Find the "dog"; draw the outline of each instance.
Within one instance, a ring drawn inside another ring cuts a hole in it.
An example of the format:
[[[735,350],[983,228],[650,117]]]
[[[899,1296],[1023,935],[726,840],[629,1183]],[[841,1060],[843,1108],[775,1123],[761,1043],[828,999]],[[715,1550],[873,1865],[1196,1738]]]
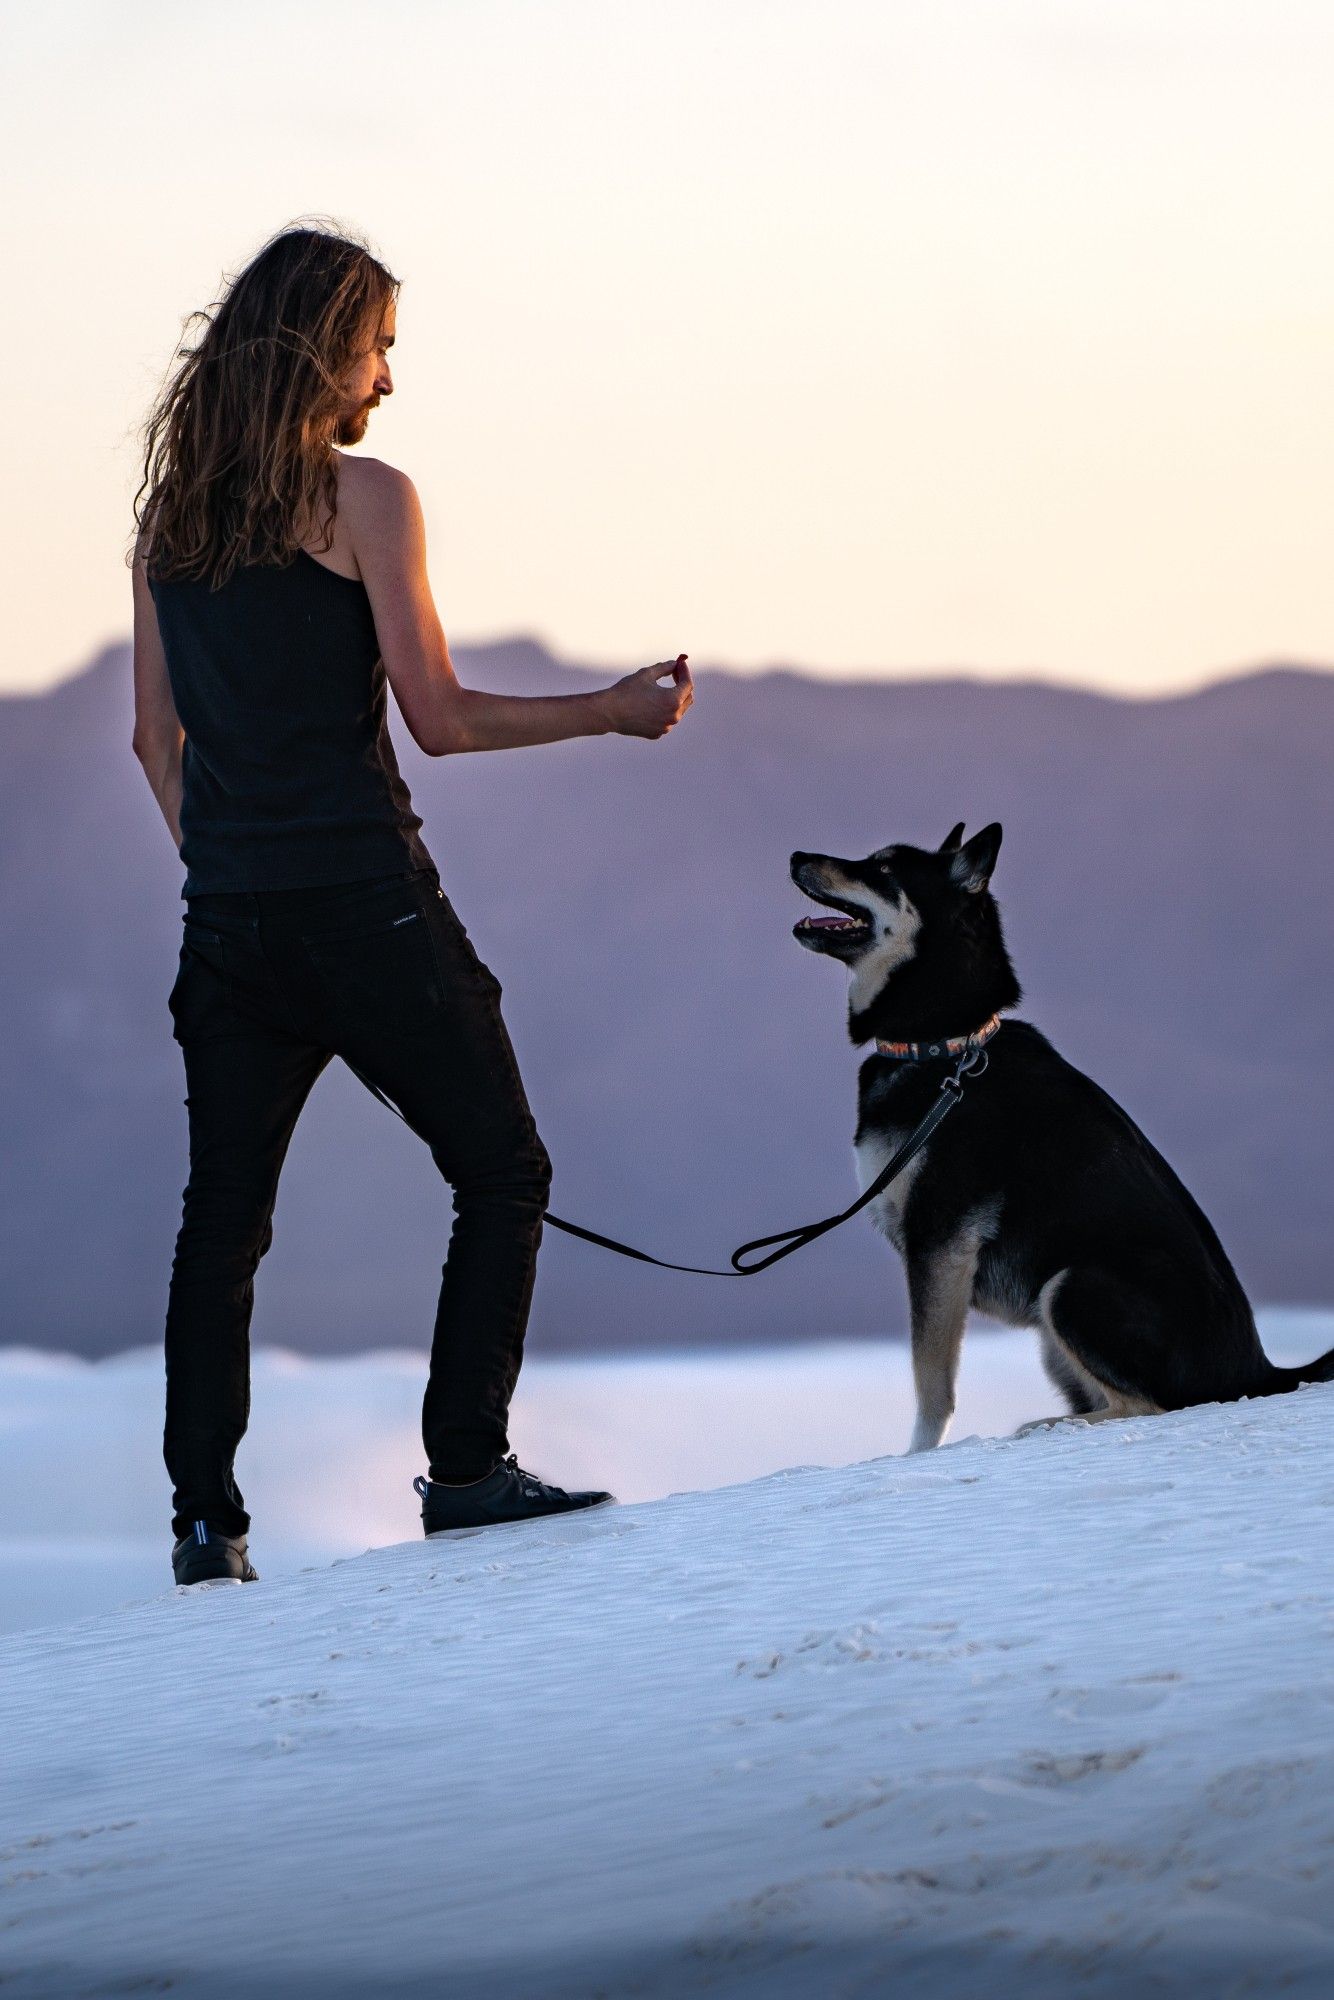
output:
[[[909,1293],[916,1414],[910,1452],[939,1446],[952,1419],[960,1349],[969,1307],[1039,1334],[1044,1367],[1071,1414],[1021,1428],[1078,1418],[1092,1422],[1276,1393],[1334,1378],[1334,1350],[1305,1367],[1278,1368],[1263,1353],[1248,1299],[1210,1222],[1172,1169],[1124,1110],[1030,1023],[1003,1015],[1022,998],[990,887],[1003,835],[995,822],[966,840],[961,822],[935,851],[894,843],[858,861],[799,851],[790,858],[796,887],[834,914],[804,917],[793,929],[804,948],[844,962],[850,974],[848,1028],[853,1046],[878,1045],[861,1067],[855,1151],[864,1192],[929,1110],[958,1060],[973,1065],[954,1110],[871,1206],[872,1218],[905,1260]]]

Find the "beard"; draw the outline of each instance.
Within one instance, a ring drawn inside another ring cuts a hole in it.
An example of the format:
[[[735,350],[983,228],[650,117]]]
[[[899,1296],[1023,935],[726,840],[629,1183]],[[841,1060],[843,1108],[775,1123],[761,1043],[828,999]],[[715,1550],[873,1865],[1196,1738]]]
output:
[[[335,428],[335,441],[341,446],[357,444],[365,436],[368,425],[370,410],[375,407],[375,400],[364,405],[350,416],[340,417]]]

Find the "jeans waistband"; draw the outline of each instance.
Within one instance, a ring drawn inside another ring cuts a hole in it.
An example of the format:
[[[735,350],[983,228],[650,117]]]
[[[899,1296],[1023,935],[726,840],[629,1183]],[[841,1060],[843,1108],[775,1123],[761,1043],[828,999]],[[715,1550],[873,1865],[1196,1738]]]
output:
[[[267,889],[251,891],[209,891],[192,893],[184,898],[184,916],[230,918],[250,924],[267,914],[277,918],[336,910],[343,902],[366,897],[381,889],[388,893],[421,880],[438,887],[438,871],[433,867],[295,888]]]

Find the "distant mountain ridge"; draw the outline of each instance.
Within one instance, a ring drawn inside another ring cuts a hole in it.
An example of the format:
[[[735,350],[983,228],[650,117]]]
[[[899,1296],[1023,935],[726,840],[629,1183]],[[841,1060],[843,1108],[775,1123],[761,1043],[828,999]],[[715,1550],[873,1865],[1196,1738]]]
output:
[[[1334,849],[1334,674],[1280,665],[1163,700],[1127,700],[1035,681],[814,679],[785,669],[756,675],[701,669],[695,710],[663,745],[603,739],[473,758],[425,759],[394,714],[395,745],[440,872],[479,950],[497,973],[537,1117],[556,1165],[556,1210],[674,1257],[714,1262],[741,1239],[824,1213],[849,1199],[856,1058],[844,1036],[844,977],[791,942],[800,901],[786,876],[794,846],[857,854],[894,838],[933,845],[958,817],[1007,829],[995,885],[1026,997],[1019,1011],[1122,1100],[1205,1204],[1254,1299],[1311,1303],[1334,1298],[1334,1060],[1328,1034],[1334,959],[1327,858]],[[42,695],[0,697],[0,915],[8,945],[0,971],[0,1090],[6,1134],[0,1219],[0,1340],[99,1354],[159,1338],[186,1162],[183,1078],[166,1008],[179,941],[181,867],[131,749],[130,649],[113,645],[79,675]],[[319,1352],[427,1344],[450,1215],[449,1196],[421,1146],[336,1064],[318,1086],[297,1130],[278,1197],[274,1245],[258,1277],[254,1338]],[[530,1338],[548,1348],[894,1333],[905,1323],[901,1272],[885,1246],[856,1224],[744,1286],[656,1274],[547,1236]],[[606,684],[524,638],[454,652],[465,683],[528,693]]]

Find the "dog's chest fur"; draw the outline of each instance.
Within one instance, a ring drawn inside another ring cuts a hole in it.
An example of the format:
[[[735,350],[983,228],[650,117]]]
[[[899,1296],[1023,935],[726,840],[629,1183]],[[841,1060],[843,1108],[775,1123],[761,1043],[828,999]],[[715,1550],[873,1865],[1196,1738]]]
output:
[[[975,1265],[972,1304],[1003,1323],[1020,1326],[1037,1325],[1036,1306],[1030,1286],[1015,1264],[1000,1225],[1005,1206],[1001,1188],[976,1185],[971,1175],[956,1188],[936,1187],[931,1200],[940,1199],[940,1212],[932,1216],[924,1235],[931,1248],[924,1248],[921,1218],[915,1220],[912,1241],[905,1223],[916,1185],[939,1141],[930,1140],[868,1208],[874,1225],[913,1269],[923,1272],[943,1257],[947,1262],[964,1252]],[[907,1094],[873,1074],[862,1094],[858,1131],[854,1144],[858,1184],[864,1192],[909,1137],[932,1100],[914,1092]]]
[[[854,1149],[859,1187],[863,1192],[876,1179],[932,1107],[936,1089],[892,1065],[871,1058],[864,1065],[859,1078],[857,1126]],[[901,1256],[907,1254],[905,1219],[913,1191],[931,1150],[929,1141],[870,1205],[868,1213],[876,1228],[892,1243]]]
[[[869,1213],[875,1225],[901,1254],[905,1254],[904,1215],[913,1184],[921,1170],[928,1149],[923,1148],[870,1206]],[[859,1188],[863,1192],[882,1171],[913,1129],[911,1125],[895,1126],[878,1125],[861,1131],[854,1146]]]

